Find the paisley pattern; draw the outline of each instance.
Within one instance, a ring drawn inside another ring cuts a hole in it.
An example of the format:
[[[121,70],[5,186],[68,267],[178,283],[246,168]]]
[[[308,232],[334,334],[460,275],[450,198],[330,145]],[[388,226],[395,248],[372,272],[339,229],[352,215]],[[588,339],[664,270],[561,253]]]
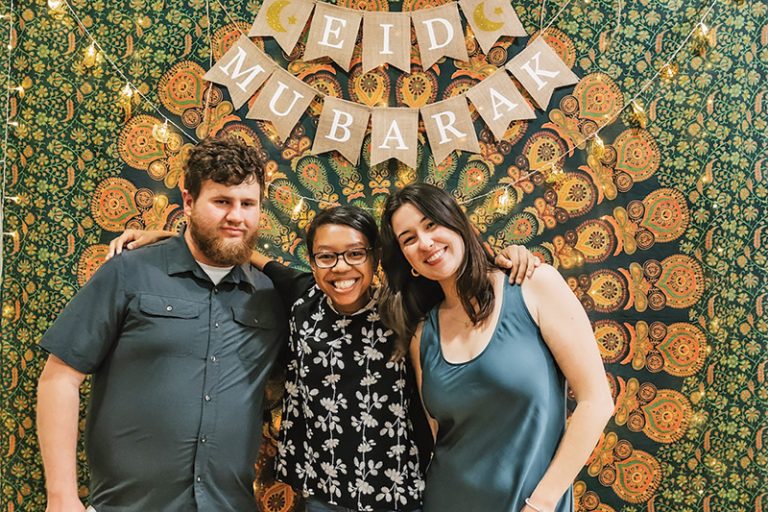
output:
[[[187,223],[180,205],[183,163],[193,141],[209,135],[236,136],[257,148],[270,182],[261,223],[260,249],[305,267],[304,231],[319,209],[338,201],[379,211],[392,188],[420,179],[448,189],[459,199],[491,251],[520,242],[561,271],[589,314],[617,403],[617,413],[574,487],[578,511],[601,512],[759,510],[765,508],[764,349],[768,244],[765,148],[768,144],[765,92],[765,2],[717,2],[711,13],[714,48],[683,48],[674,64],[678,76],[646,85],[711,3],[671,4],[655,1],[622,4],[621,25],[616,29],[616,5],[609,2],[545,2],[544,39],[582,79],[577,86],[556,91],[548,112],[537,111],[537,119],[513,123],[498,143],[476,119],[481,154],[454,154],[435,166],[421,130],[416,170],[392,161],[369,167],[369,136],[356,168],[333,153],[313,157],[310,153],[321,102],[316,100],[288,140],[280,142],[269,124],[245,119],[248,105],[235,112],[225,89],[205,83],[201,75],[250,27],[259,2],[210,2],[167,2],[157,11],[138,1],[114,10],[83,2],[70,4],[124,74],[117,73],[104,59],[95,67],[84,67],[81,58],[89,42],[67,14],[50,14],[41,0],[34,7],[16,2],[12,35],[7,22],[0,23],[0,34],[12,47],[10,83],[23,85],[25,94],[10,93],[9,113],[20,125],[8,131],[6,191],[19,202],[4,204],[2,323],[2,494],[0,506],[9,512],[45,509],[43,479],[34,430],[35,385],[42,365],[34,345],[55,316],[98,267],[110,239],[126,227],[178,229]],[[289,57],[270,38],[252,40],[282,67],[324,93],[364,104],[420,107],[458,93],[506,63],[532,40],[502,38],[486,56],[469,35],[470,62],[444,61],[428,70],[420,70],[415,48],[411,75],[386,67],[361,76],[357,49],[350,75],[328,62],[302,62],[303,40]],[[266,422],[255,490],[262,509],[274,512],[301,510],[301,498],[271,475],[279,413]],[[359,10],[408,11],[436,6],[445,0],[347,0],[338,4]],[[540,1],[514,5],[529,35],[541,30]],[[167,115],[173,123],[167,142],[158,142],[152,134]],[[601,156],[589,155],[587,138],[599,134],[606,147]],[[120,99],[126,78],[148,99]],[[647,117],[642,124],[626,106],[637,95]],[[88,470],[79,458],[80,483]]]

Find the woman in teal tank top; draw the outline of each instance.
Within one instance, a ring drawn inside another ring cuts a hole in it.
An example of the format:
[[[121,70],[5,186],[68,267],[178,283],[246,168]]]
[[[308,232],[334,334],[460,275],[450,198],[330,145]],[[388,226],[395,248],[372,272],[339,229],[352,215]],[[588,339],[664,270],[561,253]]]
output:
[[[382,311],[390,325],[399,327],[398,335],[412,338],[411,353],[424,405],[436,436],[435,451],[427,472],[423,512],[565,512],[574,510],[571,483],[591,453],[614,407],[592,329],[583,308],[556,269],[545,265],[520,286],[510,284],[487,255],[461,208],[449,194],[428,184],[412,184],[389,197],[382,220],[383,264],[389,290],[382,302]],[[575,394],[577,405],[566,430],[565,413],[566,377]]]

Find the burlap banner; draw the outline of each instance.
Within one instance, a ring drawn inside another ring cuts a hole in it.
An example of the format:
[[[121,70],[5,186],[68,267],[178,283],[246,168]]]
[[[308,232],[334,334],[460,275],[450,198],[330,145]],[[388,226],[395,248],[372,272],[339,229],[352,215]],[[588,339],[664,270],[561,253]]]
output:
[[[312,149],[313,155],[333,150],[336,150],[350,162],[355,165],[358,163],[362,142],[367,131],[370,112],[368,107],[355,103],[329,96],[325,98]]]
[[[265,0],[249,33],[249,37],[260,36],[270,36],[274,38],[286,54],[291,54],[303,31],[315,4],[309,0]]]
[[[411,17],[416,35],[423,69],[427,69],[444,56],[463,61],[469,60],[461,21],[457,4],[451,3],[434,8],[424,9],[411,12]]]
[[[219,61],[204,75],[203,79],[226,86],[229,91],[235,109],[239,109],[256,91],[266,80],[276,67],[275,63],[243,34],[239,39]]]
[[[317,93],[315,89],[296,78],[281,68],[277,68],[259,93],[246,117],[250,119],[266,120],[272,122],[281,140],[285,141]]]
[[[418,149],[418,109],[408,108],[374,108],[372,112],[371,146],[371,153],[370,166],[376,165],[391,158],[395,158],[411,168],[416,169]]]
[[[411,53],[410,30],[410,18],[399,13],[367,11],[363,15],[362,64],[362,72],[365,73],[374,68],[388,63],[405,72],[410,74],[410,57]]]
[[[325,3],[317,3],[309,31],[303,60],[308,61],[323,57],[329,57],[343,69],[349,72],[350,65],[362,19],[362,11],[348,9]]]
[[[511,122],[518,120],[535,119],[535,112],[525,99],[505,70],[501,68],[465,93],[498,141],[502,139]]]
[[[481,152],[470,114],[466,98],[462,95],[422,107],[420,110],[435,163],[439,164],[454,150],[464,150],[476,153]]]
[[[546,110],[550,99],[554,90],[559,87],[575,84],[580,80],[541,37],[537,37],[531,44],[507,63],[506,67],[510,72],[521,84],[531,96],[540,108]]]
[[[484,53],[488,54],[492,47],[501,36],[523,37],[527,34],[513,7],[508,1],[500,0],[458,0],[465,17],[472,28],[475,37]]]

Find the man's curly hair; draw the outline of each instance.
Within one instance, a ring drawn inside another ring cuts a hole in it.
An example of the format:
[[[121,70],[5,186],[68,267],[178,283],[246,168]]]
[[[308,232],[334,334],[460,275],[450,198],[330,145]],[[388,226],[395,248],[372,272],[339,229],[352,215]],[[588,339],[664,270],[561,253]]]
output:
[[[265,194],[265,182],[264,169],[256,149],[246,144],[241,139],[231,138],[207,138],[200,143],[191,150],[187,159],[183,185],[194,199],[198,198],[202,184],[206,180],[211,180],[217,183],[229,186],[237,185],[255,179],[259,185],[261,193]]]

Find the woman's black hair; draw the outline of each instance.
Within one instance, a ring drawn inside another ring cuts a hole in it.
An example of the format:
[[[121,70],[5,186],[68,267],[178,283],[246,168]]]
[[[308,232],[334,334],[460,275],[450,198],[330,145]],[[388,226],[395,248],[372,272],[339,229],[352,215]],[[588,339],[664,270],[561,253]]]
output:
[[[404,204],[412,204],[428,219],[457,233],[462,237],[465,247],[464,258],[458,270],[457,289],[463,307],[475,326],[489,317],[494,307],[494,291],[489,272],[497,268],[466,215],[453,197],[440,188],[424,183],[415,183],[407,186],[390,196],[385,205],[381,223],[382,265],[386,278],[386,292],[379,303],[383,321],[397,331],[398,336],[410,340],[419,324],[425,317],[427,312],[444,299],[444,295],[439,284],[421,276],[415,277],[411,274],[411,266],[403,255],[398,238],[392,227],[392,216]]]
[[[365,236],[372,250],[372,254],[374,258],[374,269],[378,263],[379,253],[379,231],[376,222],[370,213],[358,207],[350,205],[340,205],[323,210],[314,218],[309,227],[307,233],[307,248],[310,261],[314,256],[313,244],[317,229],[321,226],[331,224],[343,225],[351,227]]]

